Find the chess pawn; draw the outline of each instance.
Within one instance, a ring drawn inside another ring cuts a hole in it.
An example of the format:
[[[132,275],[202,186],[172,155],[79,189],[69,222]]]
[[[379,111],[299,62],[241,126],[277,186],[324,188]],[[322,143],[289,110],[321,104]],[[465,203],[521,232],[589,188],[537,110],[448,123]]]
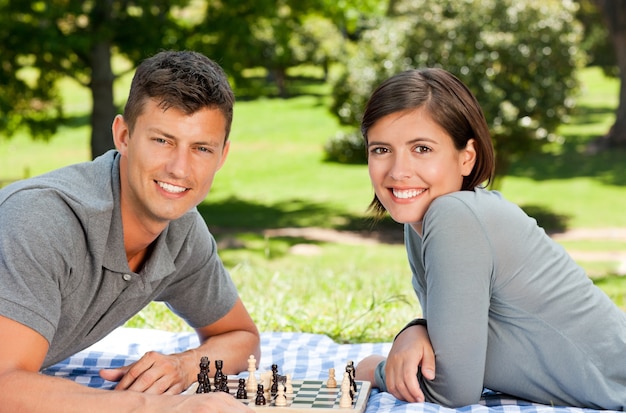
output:
[[[236,394],[236,398],[239,399],[247,399],[247,395],[246,384],[245,379],[241,378],[239,380],[238,389]]]
[[[264,393],[264,388],[262,384],[258,384],[257,388],[255,401],[255,405],[259,406],[262,405],[266,405],[266,399]]]
[[[197,377],[198,379],[198,386],[196,390],[196,393],[199,394],[204,393],[204,386],[202,380],[202,373],[198,373]]]
[[[337,386],[337,382],[335,376],[335,370],[334,368],[330,368],[329,371],[329,377],[327,381],[327,387],[330,388],[336,388]]]
[[[281,385],[278,386],[277,392],[274,404],[279,407],[288,405],[287,404],[287,400],[285,394],[285,386],[281,384]]]

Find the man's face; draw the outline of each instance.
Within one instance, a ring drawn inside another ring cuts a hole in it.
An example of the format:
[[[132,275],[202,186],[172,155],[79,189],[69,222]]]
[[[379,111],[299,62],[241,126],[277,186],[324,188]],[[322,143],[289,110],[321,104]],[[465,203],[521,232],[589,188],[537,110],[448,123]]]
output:
[[[204,108],[190,115],[184,113],[175,108],[170,108],[165,111],[158,107],[156,101],[149,99],[146,104],[143,112],[137,119],[133,133],[120,115],[115,119],[113,130],[116,147],[122,156],[120,166],[123,216],[130,214],[145,225],[152,223],[159,225],[165,225],[171,220],[177,219],[204,200],[210,190],[215,175],[226,159],[230,142],[225,142],[226,119],[218,108]]]

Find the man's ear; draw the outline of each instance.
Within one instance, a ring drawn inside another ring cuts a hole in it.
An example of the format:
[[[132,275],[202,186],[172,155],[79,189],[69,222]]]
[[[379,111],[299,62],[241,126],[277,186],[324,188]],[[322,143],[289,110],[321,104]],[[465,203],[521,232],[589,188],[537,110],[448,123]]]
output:
[[[222,157],[218,166],[218,170],[222,168],[229,152],[230,146],[230,140],[226,140],[226,141],[222,150]]]
[[[113,139],[115,147],[121,154],[125,155],[127,150],[128,142],[130,138],[130,132],[127,124],[122,115],[118,114],[115,118],[112,125],[112,129]]]
[[[462,150],[461,159],[460,158],[461,164],[462,176],[469,176],[473,169],[476,162],[476,157],[477,155],[475,147],[475,139],[470,139],[467,143],[465,148]]]

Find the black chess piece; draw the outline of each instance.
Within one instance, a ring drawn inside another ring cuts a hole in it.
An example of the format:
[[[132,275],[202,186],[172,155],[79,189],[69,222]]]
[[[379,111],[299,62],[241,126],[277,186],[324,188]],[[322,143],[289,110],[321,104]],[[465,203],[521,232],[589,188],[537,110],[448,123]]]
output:
[[[279,379],[278,368],[277,364],[272,364],[271,368],[272,374],[272,383],[270,391],[271,396],[273,397],[277,394],[278,390]]]
[[[247,393],[245,379],[240,377],[237,391],[236,396],[237,399],[247,399]]]
[[[266,405],[266,399],[264,395],[264,389],[262,384],[258,384],[257,389],[257,394],[255,400],[255,405]]]
[[[347,371],[349,376],[350,382],[350,396],[353,400],[357,390],[357,386],[355,378],[355,369],[353,361],[349,361],[346,367],[346,373]]]
[[[228,387],[227,381],[227,377],[223,373],[222,369],[223,369],[223,360],[215,360],[215,367],[216,369],[213,382],[214,386],[214,392],[220,391],[224,391],[224,385]],[[228,389],[225,391],[228,392]]]
[[[228,379],[226,375],[223,375],[222,378],[220,389],[221,391],[226,393],[230,393],[230,391],[228,385]]]
[[[216,370],[214,378],[215,382],[219,380],[221,382],[224,375],[222,370],[223,368],[223,361],[221,360],[215,360],[215,364]]]
[[[206,356],[202,356],[200,362],[200,371],[198,374],[198,387],[195,393],[207,393],[211,391],[211,387],[208,375],[210,368],[210,361]]]

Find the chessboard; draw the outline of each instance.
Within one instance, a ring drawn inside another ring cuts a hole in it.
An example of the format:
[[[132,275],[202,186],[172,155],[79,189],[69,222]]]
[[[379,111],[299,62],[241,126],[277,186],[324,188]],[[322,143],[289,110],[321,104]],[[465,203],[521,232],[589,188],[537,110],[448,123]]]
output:
[[[257,412],[265,412],[300,413],[305,412],[312,413],[316,412],[323,413],[331,413],[339,410],[364,413],[371,390],[371,382],[363,381],[356,381],[357,390],[353,398],[351,408],[340,407],[340,402],[341,390],[339,387],[329,388],[324,380],[296,380],[292,380],[293,394],[286,395],[287,402],[285,406],[275,406],[275,396],[269,398],[266,405],[257,406],[255,403],[256,392],[252,394],[248,393],[247,398],[239,400]],[[228,382],[229,392],[235,397],[238,387],[238,378],[229,377]],[[196,382],[188,389],[183,393],[188,394],[195,394],[199,383]]]
[[[290,374],[284,375],[279,374],[277,365],[273,364],[271,370],[261,374],[258,381],[256,375],[256,360],[252,354],[248,360],[248,378],[229,376],[222,374],[223,364],[222,360],[215,360],[215,373],[213,378],[210,377],[210,362],[207,357],[202,357],[200,361],[200,370],[197,381],[182,394],[198,394],[216,391],[227,392],[257,412],[273,412],[277,409],[284,413],[295,413],[310,412],[311,408],[318,412],[334,412],[338,409],[354,411],[360,413],[364,413],[371,390],[371,382],[355,380],[354,375],[355,369],[352,361],[348,362],[339,387],[335,375],[335,369],[330,367],[328,380],[292,380]]]

